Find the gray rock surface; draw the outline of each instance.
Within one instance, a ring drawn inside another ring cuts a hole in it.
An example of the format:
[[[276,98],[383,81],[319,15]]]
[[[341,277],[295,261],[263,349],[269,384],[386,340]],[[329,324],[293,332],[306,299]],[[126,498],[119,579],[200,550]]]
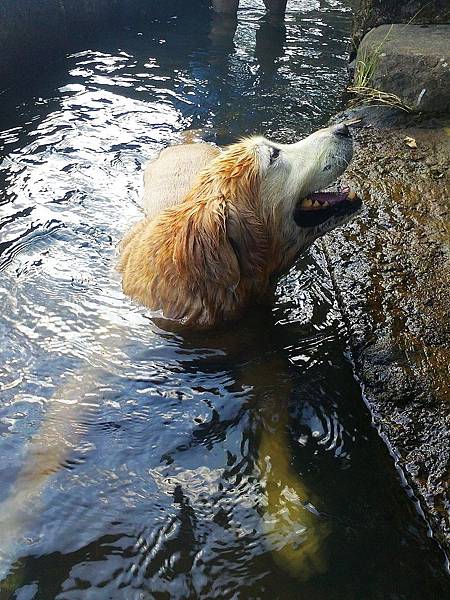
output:
[[[347,227],[335,230],[323,240],[340,302],[350,333],[350,342],[357,372],[363,385],[365,398],[372,412],[375,423],[390,446],[407,478],[415,491],[429,523],[443,547],[450,551],[450,501],[448,485],[450,452],[450,196],[449,158],[450,154],[450,122],[427,123],[399,128],[366,127],[355,131],[356,147],[355,157],[346,175],[346,182],[364,198],[364,210]],[[387,109],[366,108],[343,115],[347,117],[362,116],[365,121],[393,121],[393,113]],[[408,136],[415,140],[418,148],[410,148],[404,140]]]
[[[364,37],[358,50],[357,65],[368,64],[373,61],[374,66],[369,86],[396,95],[416,112],[437,113],[450,113],[450,25],[397,25],[384,25],[372,30]]]

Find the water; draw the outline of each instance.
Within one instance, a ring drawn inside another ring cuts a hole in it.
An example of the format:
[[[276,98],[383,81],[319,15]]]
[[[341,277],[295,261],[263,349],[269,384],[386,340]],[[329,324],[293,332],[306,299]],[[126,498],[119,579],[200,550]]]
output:
[[[123,296],[115,269],[116,243],[138,217],[143,164],[161,148],[180,139],[187,129],[201,130],[203,138],[223,145],[247,133],[260,132],[287,143],[323,125],[337,108],[343,83],[351,14],[343,0],[291,0],[285,26],[262,20],[262,2],[246,0],[236,30],[221,18],[212,23],[206,13],[134,26],[82,48],[57,65],[1,96],[0,141],[5,153],[0,168],[1,365],[0,444],[1,457],[0,562],[2,600],[211,599],[434,600],[448,596],[442,558],[370,420],[346,354],[346,333],[320,243],[280,282],[273,310],[255,311],[226,330],[206,333],[167,332],[157,327],[145,311]]]

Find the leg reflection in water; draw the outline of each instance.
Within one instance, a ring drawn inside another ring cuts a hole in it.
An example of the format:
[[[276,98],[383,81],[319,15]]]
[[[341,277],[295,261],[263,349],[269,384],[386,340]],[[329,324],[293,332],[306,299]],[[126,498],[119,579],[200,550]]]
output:
[[[264,3],[268,12],[271,13],[279,15],[284,15],[284,14],[286,10],[287,0],[264,0]]]
[[[237,20],[236,15],[230,14],[213,14],[211,22],[211,27],[209,37],[211,44],[211,50],[214,55],[216,62],[221,59],[227,64],[229,54],[235,51],[234,38],[237,27]]]
[[[278,15],[267,14],[259,20],[259,27],[256,33],[256,37],[255,56],[261,68],[262,75],[270,84],[270,78],[277,73],[279,66],[279,59],[283,57],[285,53],[286,33],[286,26],[283,18]]]
[[[326,570],[327,566],[325,544],[329,531],[329,524],[323,512],[325,507],[310,488],[299,471],[294,465],[289,408],[293,398],[295,375],[285,347],[286,339],[280,337],[280,330],[274,323],[270,308],[261,308],[227,332],[210,332],[206,335],[183,336],[183,347],[190,351],[197,346],[215,355],[211,366],[206,366],[209,360],[206,356],[195,366],[190,362],[190,367],[202,372],[209,370],[233,372],[233,389],[237,395],[245,394],[246,427],[243,419],[233,421],[235,428],[237,421],[241,430],[242,446],[247,448],[245,459],[252,479],[256,482],[253,487],[254,504],[259,515],[259,530],[265,547],[278,567],[288,572],[290,576],[305,581]],[[218,361],[218,352],[224,357],[222,362]],[[204,435],[209,435],[205,426]]]
[[[215,12],[223,14],[236,14],[237,10],[238,10],[239,0],[212,0],[212,4]]]
[[[237,12],[239,4],[239,0],[212,0],[212,4],[214,9],[217,13],[228,14],[234,14]],[[280,14],[284,15],[286,10],[287,0],[264,0],[265,7],[269,13],[276,14]]]

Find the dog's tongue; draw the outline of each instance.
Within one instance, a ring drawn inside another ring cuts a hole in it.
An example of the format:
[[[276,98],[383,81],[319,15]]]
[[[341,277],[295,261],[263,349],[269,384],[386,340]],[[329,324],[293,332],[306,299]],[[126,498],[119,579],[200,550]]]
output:
[[[319,202],[322,205],[328,202],[328,204],[333,205],[343,201],[348,198],[348,192],[317,192],[309,195],[309,198],[314,201],[315,200]]]
[[[317,192],[309,194],[308,197],[303,199],[299,206],[300,210],[318,210],[333,206],[347,200],[351,202],[357,199],[356,194],[348,188],[339,192]]]

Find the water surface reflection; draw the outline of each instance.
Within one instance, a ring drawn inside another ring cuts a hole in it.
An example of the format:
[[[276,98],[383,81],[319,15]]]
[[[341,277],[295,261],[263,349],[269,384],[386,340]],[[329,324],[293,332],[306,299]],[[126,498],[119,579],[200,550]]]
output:
[[[202,334],[161,330],[144,311],[124,298],[114,268],[116,243],[137,217],[142,165],[164,145],[180,140],[185,129],[201,130],[206,138],[222,144],[257,130],[287,142],[322,125],[335,109],[345,72],[345,49],[350,17],[343,1],[328,0],[321,3],[293,0],[285,24],[264,18],[261,3],[246,0],[237,22],[198,21],[194,16],[134,27],[76,52],[46,77],[4,95],[0,137],[5,156],[1,164],[0,282],[3,304],[0,327],[1,390],[0,429],[2,500],[7,503],[17,482],[25,482],[23,498],[2,505],[1,597],[48,599],[247,598],[367,599],[444,597],[440,556],[400,484],[390,457],[372,428],[345,352],[345,330],[320,245],[280,282],[274,310],[254,311],[239,324]],[[36,451],[37,463],[28,463],[30,447]]]

